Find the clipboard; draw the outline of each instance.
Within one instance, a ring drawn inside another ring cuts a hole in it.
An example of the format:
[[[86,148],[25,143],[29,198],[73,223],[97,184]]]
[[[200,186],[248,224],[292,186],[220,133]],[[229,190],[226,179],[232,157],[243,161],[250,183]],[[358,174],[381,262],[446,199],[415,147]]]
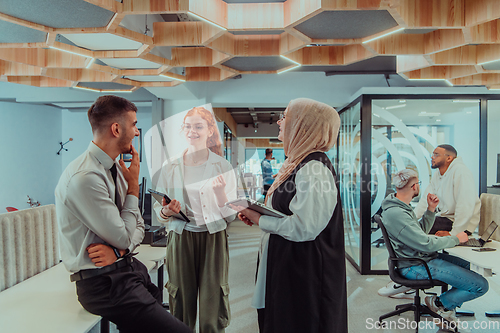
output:
[[[235,200],[227,202],[225,205],[229,207],[231,207],[228,205],[232,204],[238,206],[242,206],[253,210],[256,211],[262,215],[266,215],[268,216],[281,218],[286,217],[288,216],[276,210],[266,206],[252,199],[248,198],[240,198]]]
[[[161,204],[162,204],[162,200],[164,197],[168,205],[171,201],[171,200],[166,194],[150,189],[148,189],[148,192]],[[172,216],[182,219],[187,222],[191,222],[189,218],[181,211],[177,214],[175,214]]]

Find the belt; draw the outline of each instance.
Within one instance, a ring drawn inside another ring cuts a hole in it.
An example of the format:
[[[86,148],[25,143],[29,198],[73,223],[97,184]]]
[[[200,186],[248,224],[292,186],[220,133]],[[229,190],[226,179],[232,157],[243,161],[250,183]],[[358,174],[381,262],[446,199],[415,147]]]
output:
[[[70,282],[74,282],[98,276],[107,273],[114,271],[114,270],[128,266],[129,264],[133,262],[133,258],[130,256],[128,256],[123,258],[123,259],[112,264],[101,268],[95,269],[89,269],[81,270],[77,272],[70,275]]]

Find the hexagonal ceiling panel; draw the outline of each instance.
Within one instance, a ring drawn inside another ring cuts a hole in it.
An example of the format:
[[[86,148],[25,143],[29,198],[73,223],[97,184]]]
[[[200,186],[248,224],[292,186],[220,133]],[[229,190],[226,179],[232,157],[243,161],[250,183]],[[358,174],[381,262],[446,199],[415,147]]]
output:
[[[117,83],[111,82],[80,82],[77,86],[84,87],[95,89],[108,89],[127,90],[133,88],[134,86]]]
[[[81,0],[60,0],[56,1],[52,0],[0,0],[0,9],[2,13],[31,22],[54,28],[74,28],[97,27],[102,27],[107,25],[114,14],[113,12]]]
[[[130,84],[136,87],[170,87],[174,84],[156,76],[158,69],[176,74],[176,85],[184,81],[219,81],[250,72],[273,74],[282,70],[338,72],[353,74],[394,71],[394,55],[398,55],[396,71],[405,79],[424,84],[438,81],[459,85],[483,85],[489,88],[500,88],[500,39],[500,35],[490,32],[500,30],[500,6],[496,6],[497,0],[439,0],[439,6],[429,6],[434,1],[425,1],[426,5],[416,5],[417,1],[382,0],[356,1],[264,0],[208,0],[167,1],[125,0],[0,0],[0,80],[42,87],[66,87],[76,85],[79,80]],[[176,49],[190,46],[209,51],[180,52]],[[298,68],[286,58],[305,65]],[[389,68],[384,67],[384,61],[391,62]],[[136,80],[120,79],[123,75]]]
[[[8,22],[0,20],[0,43],[26,43],[45,42],[47,33],[32,29],[22,26]]]
[[[486,63],[482,65],[483,69],[488,70],[500,70],[500,60],[496,61],[494,61]]]
[[[328,73],[334,74],[373,74],[388,73],[386,74],[396,73],[396,56],[378,56],[351,64],[338,66],[301,66],[293,70],[296,71],[306,72],[315,71],[324,71],[328,76]]]
[[[284,32],[286,31],[284,30],[255,30],[253,31],[249,30],[245,30],[243,31],[229,31],[231,34],[236,35],[279,35]]]
[[[286,1],[287,0],[223,0],[224,2],[233,4],[240,3],[282,3]]]
[[[173,80],[164,76],[150,76],[142,75],[144,76],[136,75],[134,76],[125,76],[125,78],[136,81],[143,82],[169,82],[173,81]]]
[[[153,62],[138,58],[104,58],[106,59],[99,59],[108,66],[120,69],[156,69],[162,66],[161,65]]]
[[[77,46],[92,50],[136,50],[142,46],[142,43],[108,33],[99,33],[95,34],[63,34],[62,36],[70,41]]]
[[[241,71],[274,71],[282,69],[289,66],[294,65],[294,63],[282,57],[271,56],[267,57],[266,56],[262,57],[235,57],[223,63],[223,65],[236,70]]]
[[[387,10],[368,11],[364,10],[355,10],[353,11],[325,11],[315,16],[296,26],[295,28],[307,36],[314,39],[350,39],[367,37],[397,26],[397,23]]]

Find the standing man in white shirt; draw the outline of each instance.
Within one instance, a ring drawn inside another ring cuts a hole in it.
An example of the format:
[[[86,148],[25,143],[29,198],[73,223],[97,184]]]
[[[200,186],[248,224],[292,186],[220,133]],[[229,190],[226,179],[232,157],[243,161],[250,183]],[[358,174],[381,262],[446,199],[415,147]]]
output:
[[[427,208],[427,202],[426,198],[428,193],[434,194],[440,198],[440,202],[437,208],[438,211],[434,225],[428,234],[435,234],[439,236],[456,235],[464,230],[470,234],[478,227],[480,215],[480,201],[477,194],[477,188],[474,182],[472,173],[463,162],[461,157],[457,157],[457,151],[452,145],[444,144],[436,147],[432,155],[431,162],[431,168],[438,169],[433,175],[429,184],[422,196],[415,210],[416,217],[420,219]]]
[[[140,134],[137,128],[136,106],[128,100],[115,96],[100,96],[87,112],[93,133],[93,140],[85,152],[68,165],[61,177],[55,191],[57,218],[60,230],[62,262],[71,273],[70,280],[76,282],[76,290],[79,301],[86,310],[114,322],[121,332],[190,332],[189,328],[169,314],[159,303],[161,292],[151,281],[146,267],[138,260],[132,257],[131,253],[142,241],[144,234],[144,223],[138,208],[139,185],[138,181],[140,168],[138,153],[132,145],[132,139]],[[132,153],[131,165],[127,168],[123,160],[115,161],[121,153]]]

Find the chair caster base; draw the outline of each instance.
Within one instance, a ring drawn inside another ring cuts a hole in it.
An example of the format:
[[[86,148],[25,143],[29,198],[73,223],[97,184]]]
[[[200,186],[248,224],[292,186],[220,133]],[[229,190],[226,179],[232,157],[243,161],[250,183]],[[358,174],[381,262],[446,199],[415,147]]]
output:
[[[468,310],[456,310],[456,315],[458,316],[467,317],[471,317],[475,315],[474,311]]]
[[[500,310],[496,311],[486,311],[485,313],[486,317],[500,317]]]

